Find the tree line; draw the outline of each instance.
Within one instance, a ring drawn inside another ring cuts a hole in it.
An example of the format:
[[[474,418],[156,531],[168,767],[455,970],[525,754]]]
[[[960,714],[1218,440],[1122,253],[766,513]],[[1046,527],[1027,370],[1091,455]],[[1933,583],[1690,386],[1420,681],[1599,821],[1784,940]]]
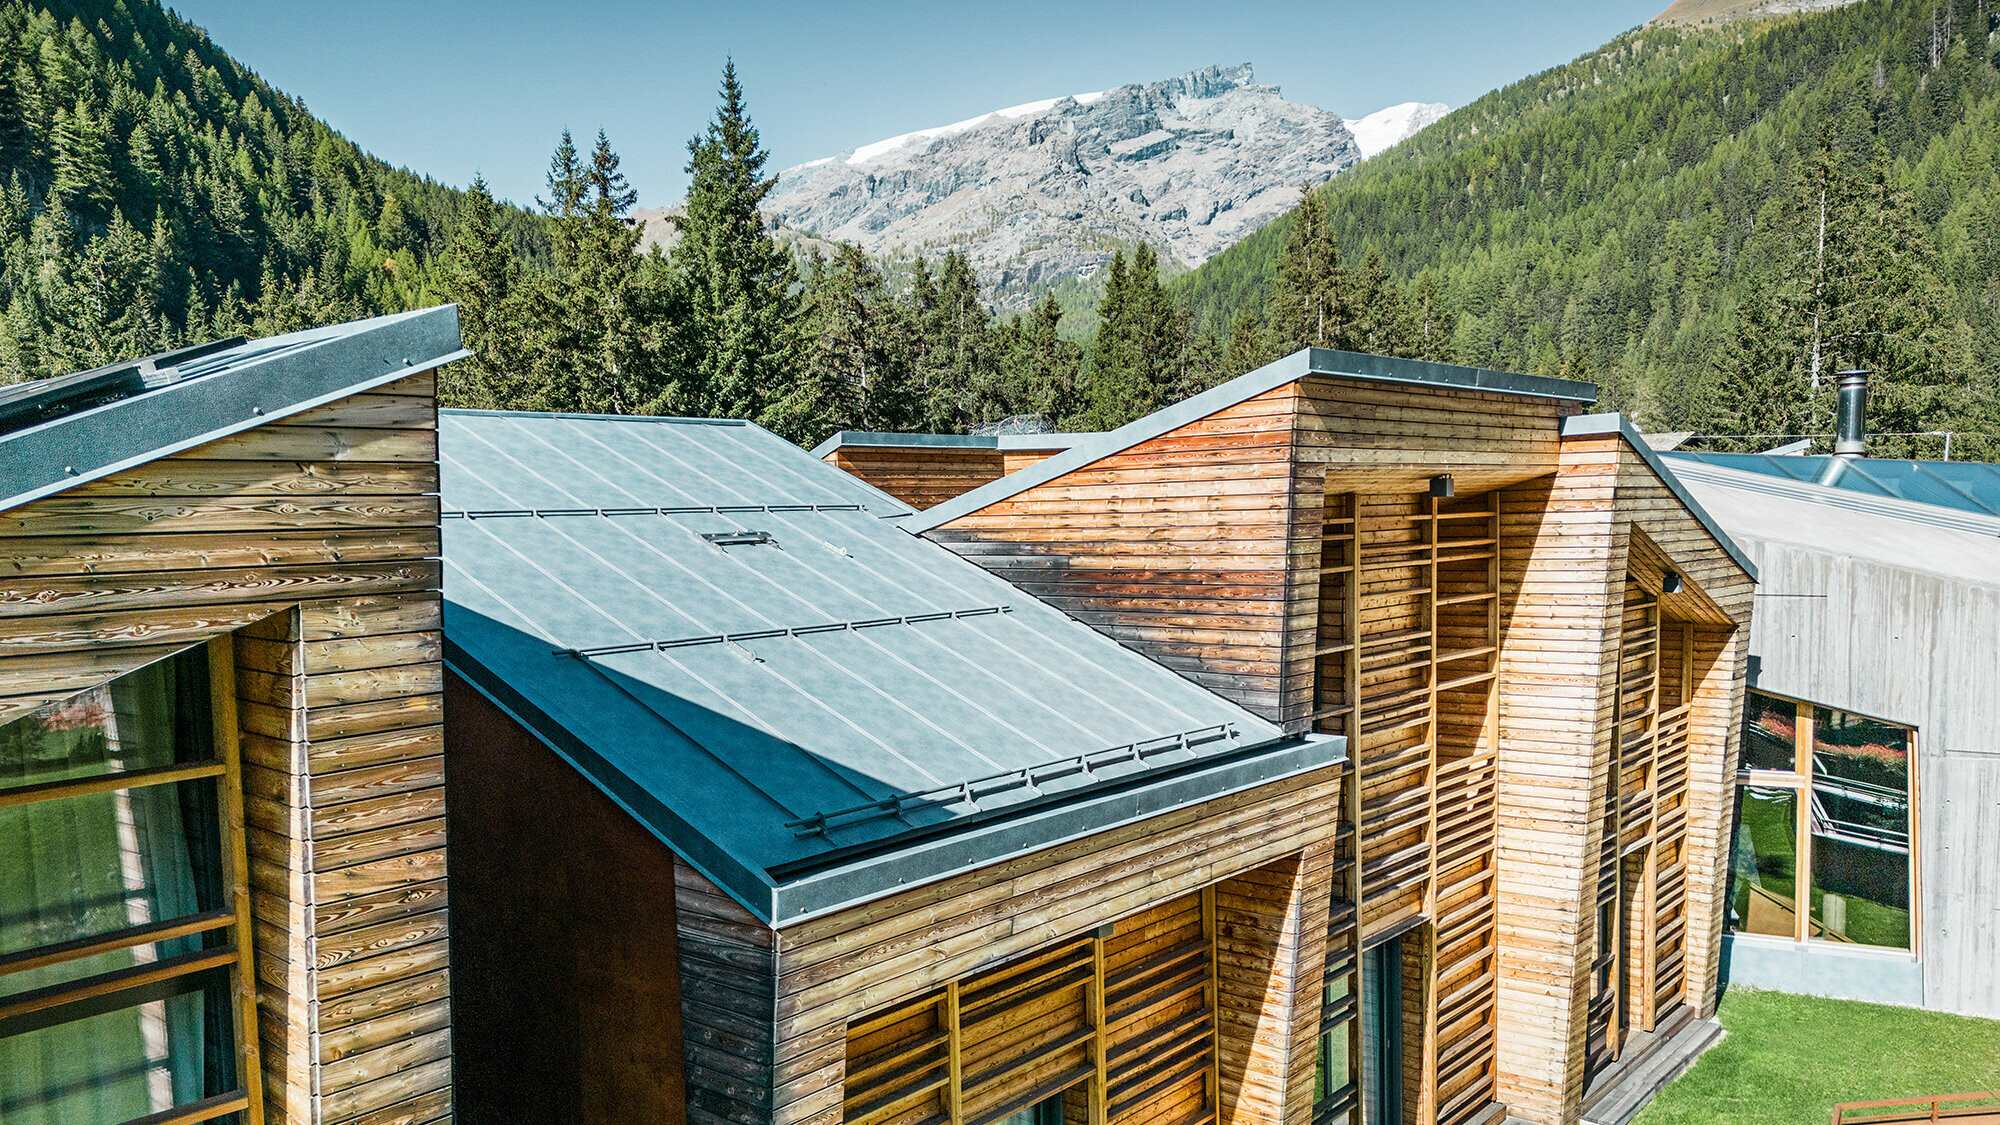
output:
[[[2000,456],[2000,107],[2000,5],[1991,0],[1866,0],[1832,11],[1702,29],[1644,27],[1578,59],[1491,93],[1394,149],[1338,177],[1318,193],[1328,223],[1359,257],[1379,253],[1397,278],[1428,277],[1454,317],[1453,350],[1467,364],[1549,375],[1580,373],[1603,385],[1604,402],[1655,429],[1755,435],[1823,433],[1831,427],[1827,369],[1858,366],[1875,370],[1872,424],[1879,431],[1957,430],[1954,455]],[[1293,219],[1283,218],[1177,281],[1174,294],[1200,316],[1229,318],[1273,305],[1272,280]],[[1938,440],[1883,440],[1873,451],[1937,456]]]
[[[1308,344],[1447,360],[1451,321],[1427,278],[1404,292],[1376,255],[1358,270],[1343,264],[1335,235],[1322,223],[1302,224],[1278,268],[1279,302],[1270,319],[1240,320],[1228,334],[1197,324],[1162,285],[1157,254],[1144,243],[1115,251],[1108,265],[1095,335],[1081,343],[1063,339],[1058,301],[1049,295],[1027,312],[999,317],[982,301],[980,280],[956,251],[893,271],[847,243],[795,260],[777,241],[761,207],[775,183],[733,64],[724,68],[716,117],[688,144],[690,188],[672,249],[637,253],[641,233],[628,217],[636,199],[604,134],[584,156],[566,133],[553,154],[542,205],[552,233],[550,268],[526,271],[509,255],[490,193],[477,181],[443,273],[443,289],[460,304],[463,333],[477,356],[448,373],[442,391],[449,404],[498,408],[747,418],[808,446],[841,429],[958,433],[1025,415],[1061,429],[1108,429]]]
[[[202,31],[148,0],[0,1],[0,383],[58,374],[224,336],[269,334],[440,302],[444,252],[469,196],[370,157],[224,53]],[[501,244],[527,269],[539,268],[550,252],[544,222],[519,208],[498,207],[489,218]]]

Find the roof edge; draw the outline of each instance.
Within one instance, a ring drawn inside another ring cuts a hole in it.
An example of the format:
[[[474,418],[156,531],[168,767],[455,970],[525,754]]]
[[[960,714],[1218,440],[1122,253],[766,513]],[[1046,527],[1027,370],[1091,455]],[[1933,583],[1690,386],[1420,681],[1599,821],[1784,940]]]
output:
[[[1000,450],[1066,450],[1098,435],[1088,432],[1053,432],[1038,434],[973,435],[843,430],[835,433],[810,451],[813,456],[824,459],[828,454],[847,447],[884,448],[924,448]]]
[[[749,868],[739,864],[661,802],[624,778],[623,772],[601,760],[581,738],[540,711],[446,636],[443,641],[445,668],[495,706],[515,724],[579,774],[667,848],[767,926],[773,923],[774,904],[771,884]],[[758,893],[745,893],[752,886]]]
[[[1561,435],[1564,439],[1590,437],[1619,436],[1638,454],[1682,504],[1710,533],[1729,556],[1754,583],[1758,577],[1757,568],[1747,554],[1693,496],[1657,451],[1653,450],[1630,420],[1621,413],[1608,412],[1596,414],[1571,416],[1563,420]]]
[[[241,347],[265,350],[289,337],[321,336],[297,349],[270,355],[249,354],[241,365],[210,372],[37,425],[6,436],[0,447],[11,446],[8,462],[27,469],[0,474],[0,510],[7,510],[166,457],[469,357],[460,337],[455,304],[248,341]],[[314,378],[315,370],[293,371],[291,380],[282,378],[286,368],[310,360],[316,368],[357,365],[373,356],[385,364],[405,364],[370,376],[344,378],[330,385]],[[197,431],[153,443],[143,437],[148,426],[165,428],[193,413]],[[79,470],[74,465],[78,450],[113,450],[114,459]],[[389,344],[392,357],[373,355]],[[225,353],[201,357],[208,362]]]
[[[2000,518],[1935,504],[1867,493],[1835,486],[1774,476],[1703,461],[1681,455],[1667,454],[1676,464],[1673,470],[1688,481],[1829,506],[1866,515],[1876,515],[1965,533],[2000,537]]]
[[[1594,403],[1599,390],[1592,384],[1431,362],[1308,347],[1110,431],[1090,435],[1067,450],[926,510],[908,529],[921,534],[1007,498],[1284,385],[1307,377],[1345,378],[1410,386],[1426,386]]]
[[[1265,784],[1283,781],[1345,762],[1347,740],[1337,735],[1281,735],[1237,751],[1222,761],[1198,761],[1131,777],[1115,786],[1056,799],[1021,812],[882,851],[869,852],[788,878],[776,877],[774,911],[780,928],[894,895],[1003,861],[1013,855],[1051,848]]]

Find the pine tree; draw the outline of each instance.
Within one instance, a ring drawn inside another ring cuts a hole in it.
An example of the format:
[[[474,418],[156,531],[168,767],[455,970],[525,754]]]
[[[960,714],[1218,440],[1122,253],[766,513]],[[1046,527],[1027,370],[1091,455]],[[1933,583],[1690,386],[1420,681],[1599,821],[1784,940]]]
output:
[[[1308,188],[1297,211],[1277,268],[1271,307],[1270,333],[1281,355],[1305,347],[1340,347],[1347,343],[1353,310],[1350,277],[1342,263],[1339,243],[1328,223],[1320,194]]]
[[[501,405],[507,399],[506,377],[518,374],[520,317],[524,314],[513,297],[519,278],[519,265],[498,231],[496,204],[482,176],[475,175],[452,247],[445,283],[447,294],[458,303],[461,338],[474,356],[447,368],[440,377],[440,396],[448,405],[489,408]]]
[[[1100,324],[1090,357],[1087,397],[1080,422],[1090,428],[1110,429],[1157,409],[1186,388],[1188,371],[1185,326],[1159,282],[1157,255],[1143,241],[1135,250],[1128,268],[1121,252],[1114,252],[1103,300],[1099,307]]]
[[[1419,276],[1411,304],[1411,312],[1415,341],[1411,357],[1439,362],[1455,362],[1456,356],[1453,341],[1455,318],[1444,302],[1431,273],[1427,271]]]
[[[1243,374],[1269,363],[1275,358],[1262,315],[1255,308],[1246,308],[1238,314],[1232,326],[1223,366],[1232,374]]]
[[[96,216],[107,213],[113,200],[114,185],[104,126],[83,100],[78,99],[72,108],[57,109],[52,137],[54,176],[51,191],[56,199],[80,215]]]
[[[690,140],[687,171],[692,177],[684,214],[674,219],[682,236],[670,255],[683,287],[687,316],[683,346],[687,367],[677,394],[702,414],[755,419],[797,379],[796,272],[789,255],[776,244],[759,209],[777,181],[761,175],[767,156],[751,123],[732,61],[724,67],[721,90],[722,102],[706,132]]]

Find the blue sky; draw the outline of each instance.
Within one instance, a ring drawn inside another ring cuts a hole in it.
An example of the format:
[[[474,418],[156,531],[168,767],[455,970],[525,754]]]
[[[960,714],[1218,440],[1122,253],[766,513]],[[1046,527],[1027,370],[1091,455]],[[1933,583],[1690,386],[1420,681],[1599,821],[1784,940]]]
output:
[[[178,0],[174,6],[236,57],[372,153],[457,186],[482,171],[497,194],[526,204],[542,186],[548,158],[564,126],[584,140],[605,128],[645,206],[673,203],[685,190],[685,142],[711,117],[722,60],[733,55],[775,170],[899,133],[956,121],[1008,105],[1168,77],[1210,64],[1253,63],[1258,81],[1281,86],[1287,97],[1353,117],[1402,101],[1442,101],[1458,107],[1493,88],[1581,54],[1656,14],[1668,0],[1540,0],[1532,3],[1414,0],[1230,3],[1008,0],[1002,3],[833,2],[643,3],[605,0],[594,4],[473,0]]]

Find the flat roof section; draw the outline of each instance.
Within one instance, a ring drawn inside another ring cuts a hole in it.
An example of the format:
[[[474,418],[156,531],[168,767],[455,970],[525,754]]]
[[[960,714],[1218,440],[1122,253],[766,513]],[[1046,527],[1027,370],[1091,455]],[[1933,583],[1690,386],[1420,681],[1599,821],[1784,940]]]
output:
[[[900,529],[908,507],[762,429],[742,422],[442,411],[440,417],[447,663],[596,783],[704,874],[769,923],[794,921],[1017,854],[1342,760],[1342,740],[1294,736],[1142,657],[934,543]]]
[[[1065,451],[931,508],[905,524],[911,531],[928,531],[1074,470],[1137,445],[1283,385],[1313,376],[1467,390],[1594,403],[1599,393],[1594,385],[1573,381],[1320,348],[1304,349],[1111,431],[1089,435]]]
[[[876,431],[839,431],[811,450],[813,456],[822,458],[842,448],[972,449],[1005,451],[1028,450],[1064,450],[1098,435],[1085,432],[1055,432],[1036,434],[968,435],[881,432]]]
[[[249,341],[225,341],[10,388],[0,398],[0,509],[9,508],[464,358],[455,306],[444,306]]]

